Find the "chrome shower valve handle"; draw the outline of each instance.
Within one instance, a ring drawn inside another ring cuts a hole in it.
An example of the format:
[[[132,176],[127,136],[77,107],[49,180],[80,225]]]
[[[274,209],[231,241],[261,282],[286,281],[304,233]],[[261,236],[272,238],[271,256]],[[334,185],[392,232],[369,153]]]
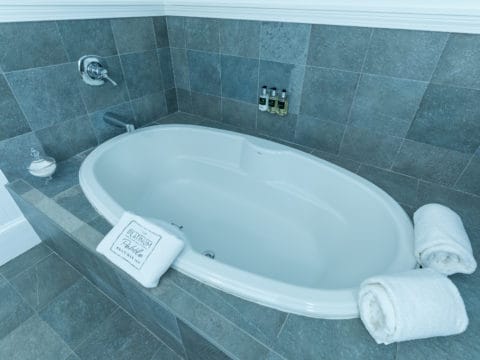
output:
[[[83,81],[89,85],[96,86],[104,85],[105,81],[109,81],[114,87],[118,85],[113,79],[109,77],[108,73],[108,69],[106,65],[98,56],[92,55],[85,55],[79,59],[78,64],[78,69],[82,77]]]
[[[103,75],[103,79],[106,80],[107,80],[114,86],[118,86],[118,85],[114,80],[109,77],[107,72],[106,71]]]

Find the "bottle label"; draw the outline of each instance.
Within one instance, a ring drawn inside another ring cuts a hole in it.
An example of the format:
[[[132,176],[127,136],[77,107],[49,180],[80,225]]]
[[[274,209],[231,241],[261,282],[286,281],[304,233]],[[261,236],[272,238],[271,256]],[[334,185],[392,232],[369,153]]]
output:
[[[278,104],[278,108],[282,110],[285,108],[285,102],[280,102],[279,100]]]
[[[259,105],[266,105],[266,98],[260,97],[259,100]]]
[[[275,107],[275,99],[269,99],[268,104],[270,107]]]

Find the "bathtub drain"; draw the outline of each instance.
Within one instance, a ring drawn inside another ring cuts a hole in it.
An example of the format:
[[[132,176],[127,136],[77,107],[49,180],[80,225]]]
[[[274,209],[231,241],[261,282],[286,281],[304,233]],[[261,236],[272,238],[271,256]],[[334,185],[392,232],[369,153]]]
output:
[[[215,257],[215,253],[213,251],[209,250],[206,250],[202,252],[202,256],[203,255],[211,259],[214,259]]]

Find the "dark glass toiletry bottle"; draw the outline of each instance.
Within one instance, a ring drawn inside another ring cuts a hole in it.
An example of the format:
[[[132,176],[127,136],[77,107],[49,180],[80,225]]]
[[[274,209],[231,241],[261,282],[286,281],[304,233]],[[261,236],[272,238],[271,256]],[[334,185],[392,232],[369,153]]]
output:
[[[274,114],[278,112],[278,96],[276,91],[276,87],[273,87],[269,90],[271,90],[268,102],[268,112],[273,113],[275,113]]]
[[[267,111],[269,104],[268,106],[269,97],[267,91],[267,86],[263,86],[261,90],[261,93],[259,97],[259,107],[258,107],[260,111]]]
[[[280,116],[284,116],[288,114],[288,101],[286,89],[283,89],[281,94],[278,100],[278,113]]]

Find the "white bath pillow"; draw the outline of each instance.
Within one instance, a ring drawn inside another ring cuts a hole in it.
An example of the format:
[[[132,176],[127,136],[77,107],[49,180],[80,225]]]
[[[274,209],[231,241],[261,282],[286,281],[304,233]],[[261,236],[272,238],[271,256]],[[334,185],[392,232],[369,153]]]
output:
[[[114,264],[134,278],[145,287],[150,288],[157,286],[161,276],[165,273],[180,253],[184,246],[184,241],[177,235],[168,230],[129,212],[125,212],[122,216],[119,221],[98,245],[96,250],[105,256]]]

